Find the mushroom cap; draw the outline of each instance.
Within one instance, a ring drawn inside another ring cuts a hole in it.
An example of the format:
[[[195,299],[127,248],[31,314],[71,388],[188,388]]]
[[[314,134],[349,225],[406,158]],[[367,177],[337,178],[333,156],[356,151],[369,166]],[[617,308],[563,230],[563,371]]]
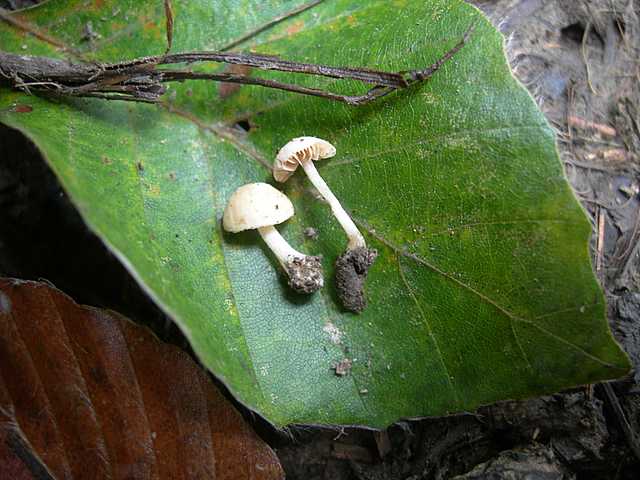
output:
[[[280,149],[276,157],[273,168],[273,174],[276,181],[281,182],[285,182],[295,171],[302,160],[310,159],[314,161],[332,157],[336,154],[336,148],[330,143],[325,140],[314,137],[307,136],[294,138]]]
[[[227,231],[235,233],[242,231],[280,224],[292,217],[295,213],[293,205],[287,196],[269,184],[263,183],[250,183],[239,187],[231,196],[225,209],[223,217],[223,228]]]

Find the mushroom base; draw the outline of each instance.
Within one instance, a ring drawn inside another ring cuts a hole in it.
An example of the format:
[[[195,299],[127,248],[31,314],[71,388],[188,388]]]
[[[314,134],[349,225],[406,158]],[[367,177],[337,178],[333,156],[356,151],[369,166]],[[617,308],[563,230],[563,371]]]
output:
[[[323,270],[320,256],[306,256],[302,257],[290,257],[287,261],[285,267],[289,278],[288,283],[291,288],[298,293],[309,294],[318,290],[324,285],[323,274]]]
[[[365,308],[367,303],[364,291],[364,285],[369,269],[374,262],[378,255],[377,250],[364,247],[354,248],[356,249],[347,250],[341,255],[336,262],[336,286],[338,295],[344,308],[355,313],[361,313]]]

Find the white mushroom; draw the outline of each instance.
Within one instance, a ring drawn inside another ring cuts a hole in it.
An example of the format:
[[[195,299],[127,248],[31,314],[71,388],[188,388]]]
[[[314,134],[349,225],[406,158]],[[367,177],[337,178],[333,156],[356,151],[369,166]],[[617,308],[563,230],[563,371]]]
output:
[[[295,213],[293,205],[287,196],[270,185],[265,183],[251,183],[239,187],[231,196],[224,212],[223,219],[223,226],[226,231],[236,233],[247,230],[256,229],[274,254],[289,277],[288,282],[291,288],[300,293],[310,293],[314,292],[323,286],[323,277],[321,257],[305,255],[291,247],[275,228],[274,225],[280,224],[292,217]]]
[[[348,238],[348,249],[365,248],[366,244],[364,238],[361,234],[352,220],[316,169],[313,162],[322,159],[333,157],[336,153],[336,149],[331,143],[319,138],[306,136],[295,138],[282,147],[278,153],[273,168],[273,174],[276,181],[285,182],[295,171],[300,164],[311,182],[322,196],[329,204],[335,217],[343,228]]]
[[[321,159],[333,157],[336,153],[335,147],[325,140],[314,137],[299,137],[293,139],[279,150],[273,168],[273,174],[276,181],[285,182],[295,171],[300,164],[313,185],[329,204],[335,217],[343,228],[348,238],[347,250],[336,260],[336,287],[339,298],[346,309],[358,313],[366,308],[366,298],[364,294],[364,284],[369,269],[378,255],[376,250],[367,248],[365,240],[355,224],[319,174],[313,162]]]

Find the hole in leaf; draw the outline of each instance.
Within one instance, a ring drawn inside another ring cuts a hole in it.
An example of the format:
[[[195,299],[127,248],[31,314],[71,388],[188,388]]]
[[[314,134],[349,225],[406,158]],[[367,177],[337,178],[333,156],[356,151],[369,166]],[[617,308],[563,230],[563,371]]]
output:
[[[250,131],[252,127],[248,120],[240,120],[234,124],[234,127],[241,130],[245,132],[249,132]]]

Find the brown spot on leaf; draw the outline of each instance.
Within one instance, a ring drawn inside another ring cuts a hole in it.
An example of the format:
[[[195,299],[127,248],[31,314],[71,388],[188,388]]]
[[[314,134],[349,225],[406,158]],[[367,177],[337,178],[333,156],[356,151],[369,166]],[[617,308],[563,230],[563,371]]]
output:
[[[25,104],[18,104],[14,106],[13,111],[13,112],[18,113],[29,113],[33,111],[33,107],[30,106]]]
[[[159,197],[161,192],[161,189],[159,185],[155,184],[152,184],[148,186],[149,191],[149,195],[153,196],[154,197]]]
[[[240,89],[241,85],[236,83],[222,82],[218,89],[218,94],[219,98],[223,100],[229,97],[235,93]],[[249,75],[251,71],[251,67],[243,65],[232,64],[225,67],[223,71],[225,73],[235,74],[240,75]]]
[[[303,29],[304,25],[304,21],[300,20],[297,21],[292,23],[286,30],[287,34],[289,35],[293,35],[299,32]]]

